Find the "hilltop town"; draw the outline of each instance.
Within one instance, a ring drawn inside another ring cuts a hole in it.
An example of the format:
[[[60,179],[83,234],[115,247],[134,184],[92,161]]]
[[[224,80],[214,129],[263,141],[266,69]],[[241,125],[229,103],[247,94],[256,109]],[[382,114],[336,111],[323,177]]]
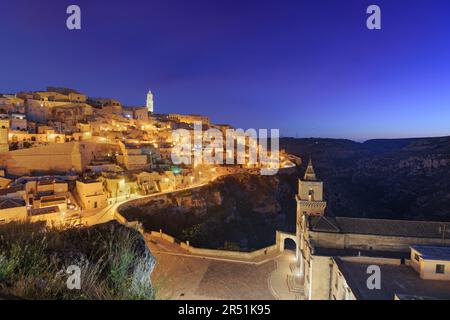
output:
[[[148,91],[145,106],[124,106],[117,99],[90,97],[73,89],[58,87],[48,87],[46,91],[22,92],[0,95],[0,223],[23,220],[36,221],[45,221],[52,224],[74,223],[87,225],[108,221],[118,205],[129,200],[150,195],[200,186],[222,175],[251,170],[258,166],[248,163],[241,165],[174,165],[171,158],[173,146],[172,133],[174,129],[183,129],[193,133],[194,123],[201,123],[203,130],[214,128],[225,134],[230,125],[212,124],[208,116],[172,114],[155,114],[154,109],[153,93]],[[283,165],[291,165],[286,158]]]

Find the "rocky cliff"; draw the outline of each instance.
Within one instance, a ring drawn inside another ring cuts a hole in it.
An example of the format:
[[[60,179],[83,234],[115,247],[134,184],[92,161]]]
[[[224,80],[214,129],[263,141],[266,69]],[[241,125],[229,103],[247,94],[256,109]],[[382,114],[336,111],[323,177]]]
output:
[[[275,242],[275,231],[279,229],[295,231],[295,195],[297,188],[297,172],[288,174],[281,173],[275,176],[262,176],[254,174],[240,174],[222,177],[210,185],[198,189],[185,191],[146,200],[139,200],[120,208],[120,212],[130,221],[139,220],[147,231],[156,231],[160,229],[182,241],[189,240],[192,245],[207,248],[224,248],[238,250],[252,250],[271,245]]]

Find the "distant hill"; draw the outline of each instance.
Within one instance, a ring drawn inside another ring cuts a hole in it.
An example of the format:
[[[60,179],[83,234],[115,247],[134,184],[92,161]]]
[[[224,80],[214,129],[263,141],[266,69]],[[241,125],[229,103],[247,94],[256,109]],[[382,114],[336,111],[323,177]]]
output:
[[[327,214],[339,216],[387,218],[398,219],[409,219],[450,221],[450,137],[440,137],[436,138],[390,139],[369,140],[363,143],[340,139],[304,139],[282,138],[279,145],[290,153],[300,156],[304,159],[312,158],[318,177],[324,181],[325,194],[328,205]],[[304,160],[303,169],[306,163]]]

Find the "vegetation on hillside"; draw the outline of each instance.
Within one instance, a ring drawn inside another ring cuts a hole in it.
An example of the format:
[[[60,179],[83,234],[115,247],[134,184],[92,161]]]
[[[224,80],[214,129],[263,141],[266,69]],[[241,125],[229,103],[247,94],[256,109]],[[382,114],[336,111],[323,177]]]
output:
[[[88,228],[72,228],[65,230],[45,227],[42,223],[12,223],[0,226],[0,293],[25,299],[85,299],[89,300],[106,299],[153,299],[154,293],[150,280],[150,274],[154,265],[154,260],[147,248],[144,241],[138,232],[115,222]],[[80,289],[69,289],[67,285],[71,273],[66,273],[70,265],[78,266],[81,270]]]

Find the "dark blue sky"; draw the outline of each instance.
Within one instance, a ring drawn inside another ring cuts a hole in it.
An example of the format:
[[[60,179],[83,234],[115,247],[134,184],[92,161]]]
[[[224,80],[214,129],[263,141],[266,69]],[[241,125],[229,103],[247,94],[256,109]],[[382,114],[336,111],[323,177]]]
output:
[[[229,123],[237,127],[280,128],[283,136],[339,137],[357,139],[392,137],[450,135],[450,0],[387,0],[304,0],[231,0],[63,1],[41,1],[1,0],[0,5],[0,92],[43,89],[48,85],[58,85],[76,88],[89,95],[114,97],[129,105],[144,104],[147,89],[154,91],[156,112],[198,113],[208,115],[217,123]],[[71,4],[80,5],[82,12],[82,31],[66,30],[66,7]],[[366,27],[366,8],[371,4],[378,4],[382,11],[382,31],[369,31]]]

